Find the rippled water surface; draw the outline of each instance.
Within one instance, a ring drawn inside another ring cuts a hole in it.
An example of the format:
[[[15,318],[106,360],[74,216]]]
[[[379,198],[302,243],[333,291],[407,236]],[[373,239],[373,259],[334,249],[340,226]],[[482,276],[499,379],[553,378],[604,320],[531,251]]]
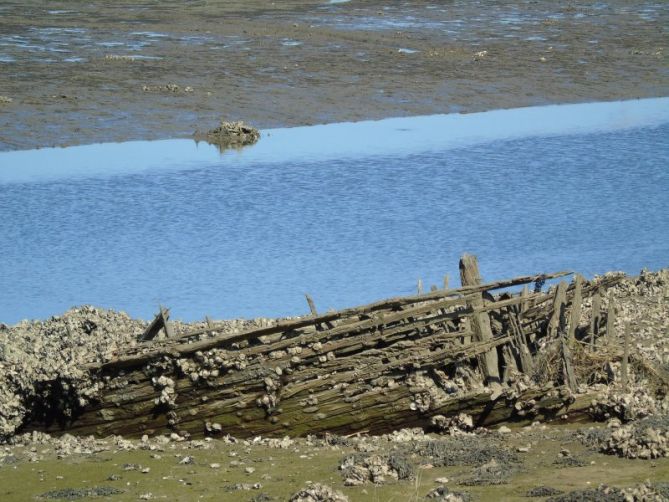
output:
[[[486,279],[569,268],[590,275],[616,268],[635,273],[642,267],[669,267],[669,98],[619,103],[521,109],[466,115],[450,115],[265,131],[256,147],[220,154],[214,147],[185,140],[101,145],[0,153],[0,322],[57,314],[76,304],[90,303],[128,311],[132,316],[151,317],[159,302],[170,307],[177,318],[293,315],[307,312],[304,292],[312,293],[319,309],[337,308],[392,295],[414,292],[418,277],[427,285],[441,284],[444,273],[457,285],[457,260],[462,251],[477,253]]]

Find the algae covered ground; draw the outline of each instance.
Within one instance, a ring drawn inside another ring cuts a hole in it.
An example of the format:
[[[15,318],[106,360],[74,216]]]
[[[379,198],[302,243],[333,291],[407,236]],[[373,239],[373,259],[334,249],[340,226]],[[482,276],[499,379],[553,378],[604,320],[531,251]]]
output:
[[[626,500],[602,488],[596,491],[602,484],[618,488],[638,487],[642,483],[660,487],[669,479],[669,458],[651,460],[629,459],[599,453],[582,438],[606,432],[601,426],[594,432],[573,424],[537,424],[512,430],[463,432],[447,436],[430,436],[416,430],[404,430],[387,436],[354,438],[330,437],[323,438],[234,440],[228,437],[191,441],[161,437],[135,441],[112,438],[101,440],[66,438],[54,439],[38,433],[19,437],[0,454],[0,498],[7,501],[20,500],[206,500],[255,501],[288,500],[298,491],[311,483],[324,483],[353,501],[463,500]],[[657,488],[654,497],[642,500],[663,500],[667,489]],[[347,458],[357,459],[357,468],[341,468]],[[528,493],[554,495],[550,497],[528,497]],[[359,466],[375,464],[367,471]],[[587,492],[564,496],[575,490]]]

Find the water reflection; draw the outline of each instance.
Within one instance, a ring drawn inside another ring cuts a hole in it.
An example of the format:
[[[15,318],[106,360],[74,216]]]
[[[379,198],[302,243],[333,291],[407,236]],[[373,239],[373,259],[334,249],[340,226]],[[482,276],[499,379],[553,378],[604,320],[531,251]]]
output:
[[[561,105],[490,111],[481,113],[437,115],[264,130],[260,141],[251,148],[220,152],[213,146],[188,140],[141,141],[121,143],[107,143],[64,148],[48,148],[26,151],[0,152],[0,183],[41,182],[84,177],[105,177],[158,170],[187,170],[207,166],[219,168],[223,166],[250,166],[260,163],[318,162],[345,158],[405,156],[416,152],[443,151],[497,141],[506,141],[518,138],[560,135],[588,134],[657,125],[669,121],[669,97],[618,102]]]

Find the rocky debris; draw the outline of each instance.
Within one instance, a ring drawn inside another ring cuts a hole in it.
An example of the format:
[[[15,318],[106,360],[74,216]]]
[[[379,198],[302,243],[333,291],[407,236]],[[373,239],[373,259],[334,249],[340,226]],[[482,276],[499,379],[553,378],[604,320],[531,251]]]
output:
[[[240,121],[234,122],[229,122],[221,121],[219,126],[204,133],[196,131],[194,135],[196,141],[205,141],[211,144],[215,144],[221,148],[236,148],[253,144],[257,142],[260,137],[259,130]]]
[[[53,317],[45,321],[26,321],[0,330],[0,440],[13,434],[28,414],[47,413],[46,404],[51,403],[59,408],[58,415],[68,417],[75,409],[88,403],[99,392],[99,383],[92,382],[82,366],[86,363],[110,360],[120,351],[137,344],[136,338],[144,330],[145,322],[131,319],[127,314],[88,306],[72,308],[61,316]],[[45,399],[50,394],[52,399]]]
[[[615,417],[625,422],[634,420],[669,411],[669,406],[666,399],[658,399],[649,393],[646,387],[636,386],[628,392],[623,393],[618,389],[612,388],[608,388],[605,394],[593,400],[589,413],[597,420],[605,421]]]
[[[260,490],[263,486],[259,483],[237,483],[225,486],[224,488],[226,492],[240,491]]]
[[[326,485],[318,483],[313,483],[303,488],[291,496],[290,502],[347,502],[349,501],[348,497]]]
[[[124,386],[129,383],[121,376],[108,381],[92,381],[84,366],[89,363],[108,362],[126,350],[145,351],[149,348],[138,341],[148,322],[131,318],[125,313],[89,306],[79,306],[44,321],[23,321],[11,327],[0,323],[0,443],[13,435],[30,414],[37,419],[48,414],[66,419],[78,409],[96,398],[104,386]],[[236,319],[216,322],[214,331],[198,336],[194,341],[217,335],[237,333],[255,328],[272,326],[277,320],[259,318],[250,320]],[[153,372],[152,382],[157,392],[156,405],[171,408],[176,404],[175,380],[163,374],[164,368],[159,367],[146,370]],[[194,380],[216,378],[216,371],[208,368],[204,359],[199,363],[192,360],[193,368],[183,368]],[[202,330],[208,326],[205,322],[186,323],[170,321],[177,337],[191,330]],[[211,424],[208,430],[212,435],[221,433],[220,424]],[[228,363],[235,367],[243,366],[242,354]],[[156,340],[151,346],[170,343],[170,340]]]
[[[250,502],[269,502],[273,500],[275,500],[275,498],[267,494],[263,493],[261,493],[254,495],[250,500]]]
[[[123,491],[116,488],[101,486],[103,487],[82,488],[84,489],[68,488],[49,491],[39,496],[41,498],[45,499],[72,500],[83,499],[93,497],[106,497],[123,493]]]
[[[118,61],[131,62],[140,61],[140,60],[137,56],[131,55],[108,54],[107,53],[104,57],[105,60],[110,61]]]
[[[355,486],[370,482],[376,484],[381,484],[394,481],[412,479],[415,477],[415,472],[414,467],[404,455],[398,454],[383,455],[360,453],[356,453],[345,456],[340,466],[345,485],[350,486]]]
[[[610,421],[608,429],[603,429],[583,431],[579,434],[581,441],[587,446],[594,447],[601,452],[633,459],[651,459],[669,456],[669,415],[663,415],[650,417],[624,425],[614,419]]]
[[[432,426],[442,433],[452,435],[454,435],[471,432],[474,428],[473,418],[469,415],[464,413],[461,413],[456,416],[450,417],[446,417],[442,415],[436,415],[431,418],[431,422]]]
[[[173,83],[169,83],[162,85],[142,85],[142,91],[147,92],[151,92],[174,93],[174,94],[181,93],[191,93],[195,90],[190,86],[181,87],[177,84]]]
[[[477,466],[482,466],[494,460],[504,468],[509,468],[515,464],[521,464],[520,458],[514,451],[502,445],[492,437],[485,438],[471,435],[438,440],[432,440],[411,445],[409,452],[424,458],[435,467],[460,465]]]
[[[669,483],[653,483],[646,481],[645,483],[629,488],[622,489],[600,485],[597,489],[579,490],[548,498],[546,502],[666,502],[669,498]]]
[[[415,441],[425,441],[431,438],[426,435],[424,430],[420,428],[403,428],[384,435],[378,436],[381,441],[387,441],[395,443],[403,443]]]
[[[435,500],[438,502],[468,502],[471,500],[471,496],[467,493],[461,492],[456,492],[450,491],[446,486],[440,486],[428,492],[425,498],[429,500]]]
[[[526,494],[527,497],[547,497],[562,494],[562,491],[548,486],[538,486],[527,491]]]
[[[325,434],[324,441],[326,445],[331,446],[335,446],[348,447],[352,445],[352,440],[344,436],[340,436],[335,434]]]
[[[494,485],[507,484],[512,474],[512,471],[508,465],[503,466],[494,459],[474,469],[472,476],[460,482],[460,484],[467,486],[475,486]]]
[[[4,95],[0,95],[0,104],[8,104],[13,102],[13,99],[9,97]]]
[[[574,456],[570,453],[562,454],[561,452],[554,461],[553,464],[559,467],[565,468],[578,467],[582,467],[589,464],[584,460],[578,456]]]

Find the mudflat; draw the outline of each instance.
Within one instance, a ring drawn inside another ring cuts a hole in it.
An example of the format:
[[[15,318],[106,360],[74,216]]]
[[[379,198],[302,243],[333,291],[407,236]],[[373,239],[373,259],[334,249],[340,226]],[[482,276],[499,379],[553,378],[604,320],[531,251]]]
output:
[[[0,7],[0,150],[99,142],[191,136],[196,129],[206,130],[225,120],[242,119],[261,128],[439,113],[467,112],[542,104],[665,96],[669,87],[667,48],[668,3],[647,1],[571,2],[528,1],[494,2],[382,2],[377,0],[341,2],[289,1],[143,2],[42,2],[34,0],[5,2]]]

